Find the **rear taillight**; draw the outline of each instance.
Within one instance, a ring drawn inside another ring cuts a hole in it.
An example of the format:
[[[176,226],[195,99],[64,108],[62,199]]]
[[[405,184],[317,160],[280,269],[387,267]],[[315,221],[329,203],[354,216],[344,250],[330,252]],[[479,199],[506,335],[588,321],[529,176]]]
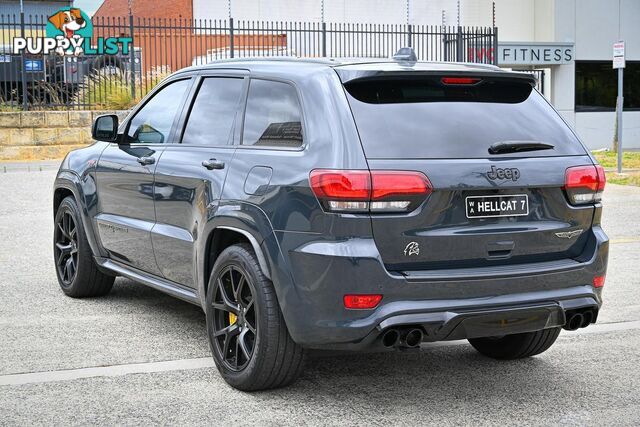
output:
[[[313,170],[310,175],[310,182],[312,190],[325,209],[331,211],[366,212],[369,208],[369,203],[371,191],[371,177],[369,171],[351,171],[329,170]]]
[[[588,166],[580,166],[568,168],[565,175],[565,183],[564,188],[571,203],[576,205],[600,202],[606,181],[604,170],[600,165],[590,165]]]
[[[310,178],[311,188],[325,210],[332,212],[352,212],[356,213],[369,212],[407,212],[416,208],[432,191],[431,183],[423,173],[414,171],[395,171],[329,170],[320,169],[311,171]]]

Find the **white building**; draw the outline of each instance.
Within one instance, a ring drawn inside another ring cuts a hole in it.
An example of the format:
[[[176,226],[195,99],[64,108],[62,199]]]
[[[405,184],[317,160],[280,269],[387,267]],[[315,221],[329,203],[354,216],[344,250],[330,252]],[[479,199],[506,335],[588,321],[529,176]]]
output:
[[[612,68],[612,44],[620,39],[626,42],[625,97],[625,110],[623,120],[623,147],[640,149],[640,0],[495,0],[495,18],[499,33],[498,61],[500,66],[522,69],[544,70],[544,93],[590,148],[610,147],[614,133],[617,74]],[[193,16],[198,19],[219,19],[231,16],[238,20],[372,23],[440,25],[445,19],[446,25],[479,26],[493,26],[493,2],[489,0],[370,0],[234,0],[229,1],[193,0]]]

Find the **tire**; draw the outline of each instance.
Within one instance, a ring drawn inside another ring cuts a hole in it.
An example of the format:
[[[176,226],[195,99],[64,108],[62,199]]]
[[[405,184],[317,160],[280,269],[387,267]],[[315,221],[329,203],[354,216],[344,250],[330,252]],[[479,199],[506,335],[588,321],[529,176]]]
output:
[[[469,339],[470,344],[479,352],[484,355],[496,359],[507,360],[511,360],[529,357],[537,355],[545,351],[551,347],[559,335],[561,328],[552,328],[533,332],[509,335],[497,338],[492,337]]]
[[[107,294],[111,290],[115,277],[107,275],[99,270],[94,260],[82,223],[77,203],[73,197],[67,196],[61,203],[55,215],[53,247],[54,259],[58,281],[63,292],[68,296],[76,298],[102,296]]]
[[[299,376],[302,370],[304,361],[304,349],[292,340],[279,307],[272,282],[264,276],[251,246],[246,244],[237,244],[229,247],[222,252],[216,261],[211,274],[207,291],[205,312],[210,346],[217,367],[221,375],[228,384],[237,389],[244,391],[266,390],[286,386],[294,382]]]

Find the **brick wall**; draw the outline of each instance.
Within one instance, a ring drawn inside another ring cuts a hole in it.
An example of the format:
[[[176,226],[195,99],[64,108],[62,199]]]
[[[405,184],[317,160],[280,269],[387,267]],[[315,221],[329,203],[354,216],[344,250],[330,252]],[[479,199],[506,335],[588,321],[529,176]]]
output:
[[[0,161],[23,160],[41,160],[62,158],[70,150],[81,147],[93,142],[91,135],[91,126],[94,118],[99,115],[111,113],[104,111],[33,111],[31,112],[0,112]],[[122,118],[127,115],[126,111],[115,112]]]
[[[192,0],[136,0],[132,2],[132,12],[133,16],[143,18],[160,18],[168,20],[179,19],[193,19],[193,11]],[[96,17],[124,17],[128,16],[128,0],[105,0],[93,16]]]

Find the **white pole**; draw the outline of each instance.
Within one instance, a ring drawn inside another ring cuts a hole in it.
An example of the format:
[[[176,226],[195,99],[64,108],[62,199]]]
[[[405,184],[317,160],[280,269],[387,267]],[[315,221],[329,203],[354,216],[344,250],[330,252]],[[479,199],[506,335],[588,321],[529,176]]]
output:
[[[618,155],[617,170],[618,174],[622,173],[622,160],[623,156],[622,139],[623,100],[623,68],[618,68],[618,86],[617,109],[617,123]]]

